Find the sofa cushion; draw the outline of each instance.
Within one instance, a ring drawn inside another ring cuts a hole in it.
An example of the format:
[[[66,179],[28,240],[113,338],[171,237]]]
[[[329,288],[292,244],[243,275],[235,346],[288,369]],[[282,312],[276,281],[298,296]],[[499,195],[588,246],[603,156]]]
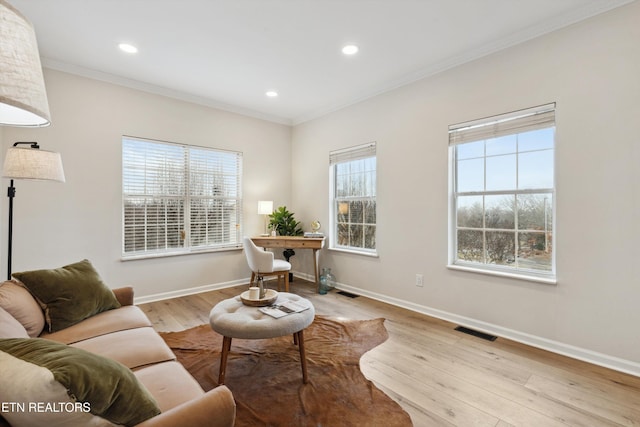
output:
[[[120,307],[119,303],[110,288],[105,285],[88,259],[56,269],[42,270],[14,273],[13,275],[24,284],[44,308],[48,332],[55,332],[63,329],[101,312]]]
[[[161,362],[175,360],[176,356],[174,354],[165,342],[152,327],[141,327],[107,334],[77,342],[71,345],[117,361],[131,369]]]
[[[106,311],[86,319],[81,322],[57,332],[51,333],[43,332],[40,337],[68,344],[115,332],[142,327],[148,327],[152,324],[139,307],[135,306],[125,306],[117,309]]]
[[[191,400],[203,395],[204,391],[198,383],[180,363],[175,361],[169,361],[144,367],[133,371],[138,380],[144,385],[155,398],[159,408],[164,412]]]
[[[8,312],[23,325],[30,337],[37,337],[42,331],[45,324],[44,313],[39,305],[23,284],[15,280],[9,280],[0,284],[0,306]]]
[[[38,410],[22,410],[18,407],[2,414],[13,426],[58,425],[104,425],[98,420],[94,420],[92,414],[115,424],[134,425],[161,413],[149,391],[136,378],[131,371],[119,363],[88,352],[59,343],[39,338],[23,339],[0,339],[0,400],[20,404],[29,409],[35,404],[45,405],[49,403],[56,406],[57,411]]]
[[[19,322],[10,314],[1,307],[0,308],[0,338],[30,338],[26,330],[23,325]]]

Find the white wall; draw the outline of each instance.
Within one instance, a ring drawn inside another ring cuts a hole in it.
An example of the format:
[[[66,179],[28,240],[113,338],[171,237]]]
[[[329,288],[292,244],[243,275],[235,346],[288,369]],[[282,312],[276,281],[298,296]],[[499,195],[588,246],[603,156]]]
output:
[[[640,144],[637,127],[640,116],[640,1],[565,29],[365,101],[316,120],[296,126],[293,132],[293,205],[304,222],[317,218],[328,226],[328,154],[332,150],[373,141],[378,142],[378,259],[324,250],[320,264],[331,267],[339,282],[372,296],[443,317],[462,321],[525,341],[607,364],[640,374],[640,308],[640,276],[636,265],[640,238]],[[447,269],[448,125],[551,102],[557,102],[557,227],[556,238],[558,285],[552,286]],[[425,274],[424,288],[415,287],[415,273]]]
[[[52,126],[40,129],[4,128],[3,154],[14,141],[39,141],[41,148],[61,152],[66,176],[66,183],[16,181],[14,231],[13,271],[59,267],[85,258],[90,259],[109,286],[134,285],[137,296],[145,296],[199,286],[224,284],[248,277],[250,273],[241,250],[121,262],[121,136],[126,135],[240,151],[244,153],[244,204],[245,234],[254,235],[264,228],[263,218],[257,215],[257,201],[263,199],[275,200],[276,205],[289,203],[290,192],[290,127],[250,118],[57,71],[45,70],[45,79],[52,118]],[[0,214],[3,224],[2,242],[6,242],[7,201],[4,196]],[[6,276],[6,244],[1,244],[2,275]]]

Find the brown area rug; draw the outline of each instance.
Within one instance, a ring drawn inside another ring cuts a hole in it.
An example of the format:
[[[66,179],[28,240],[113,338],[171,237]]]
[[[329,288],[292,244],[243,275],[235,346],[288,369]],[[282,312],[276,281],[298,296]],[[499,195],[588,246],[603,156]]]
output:
[[[391,427],[412,425],[409,415],[395,402],[364,377],[359,368],[359,359],[366,352],[382,343],[388,338],[383,319],[363,320],[338,320],[317,315],[313,323],[304,332],[309,378],[308,384],[303,384],[298,349],[293,343],[292,336],[260,340],[233,339],[227,366],[225,383],[233,393],[237,406],[236,426],[327,426],[370,426]],[[211,330],[210,325],[202,325],[185,331],[161,334],[181,362],[206,391],[217,386],[222,336]]]

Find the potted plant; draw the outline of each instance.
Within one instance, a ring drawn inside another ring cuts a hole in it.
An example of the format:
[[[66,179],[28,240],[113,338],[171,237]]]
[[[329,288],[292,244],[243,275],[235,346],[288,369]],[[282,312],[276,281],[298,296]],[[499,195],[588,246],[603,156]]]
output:
[[[276,230],[279,235],[284,236],[298,236],[303,235],[303,229],[299,226],[302,224],[294,219],[294,213],[288,211],[285,205],[276,209],[273,213],[269,215],[270,220],[269,223],[269,228]],[[283,255],[288,263],[290,258],[295,255],[295,251],[292,249],[284,249]],[[289,281],[292,281],[292,273],[289,273],[290,277]]]

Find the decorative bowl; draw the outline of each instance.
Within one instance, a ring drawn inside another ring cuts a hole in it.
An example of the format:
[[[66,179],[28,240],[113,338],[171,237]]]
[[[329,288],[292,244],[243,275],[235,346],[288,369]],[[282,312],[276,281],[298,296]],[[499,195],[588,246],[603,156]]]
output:
[[[258,299],[257,300],[253,299],[249,299],[249,291],[244,291],[240,296],[241,300],[245,305],[258,307],[263,306],[267,306],[273,304],[276,300],[278,296],[278,292],[271,289],[267,289],[264,298]]]

